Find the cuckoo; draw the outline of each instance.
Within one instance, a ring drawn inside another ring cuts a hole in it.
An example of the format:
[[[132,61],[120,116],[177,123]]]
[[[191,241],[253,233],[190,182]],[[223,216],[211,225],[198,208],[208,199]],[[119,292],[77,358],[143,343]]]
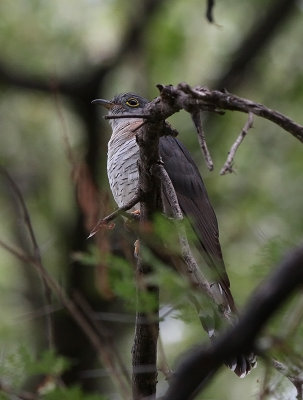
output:
[[[160,136],[159,145],[159,153],[165,169],[170,178],[175,190],[179,204],[184,216],[188,217],[197,236],[199,249],[209,267],[215,271],[215,282],[211,285],[216,285],[220,292],[232,316],[236,316],[236,309],[230,289],[230,283],[226,272],[219,240],[219,235],[217,219],[211,204],[200,173],[189,152],[179,140],[172,136]],[[136,139],[136,132],[142,123],[139,116],[149,100],[133,93],[119,94],[111,100],[97,99],[92,102],[101,105],[108,109],[108,115],[120,117],[109,119],[112,130],[112,134],[108,144],[107,172],[111,190],[118,207],[122,207],[132,199],[137,188],[139,179],[138,165],[139,155],[139,149]],[[239,356],[226,364],[239,376],[244,377],[255,366],[256,362],[253,354]],[[214,335],[214,329],[206,328],[211,339]],[[127,118],[120,118],[124,114],[128,114]],[[135,118],[129,118],[132,113]]]

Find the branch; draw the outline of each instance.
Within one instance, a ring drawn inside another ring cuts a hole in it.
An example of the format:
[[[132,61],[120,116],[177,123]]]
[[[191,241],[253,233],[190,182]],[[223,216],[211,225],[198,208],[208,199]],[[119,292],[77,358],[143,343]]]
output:
[[[192,89],[186,84],[180,84],[177,88],[182,91],[192,95],[193,99],[199,100],[201,101],[200,105],[202,109],[204,104],[213,105],[223,110],[239,111],[246,113],[251,113],[271,121],[278,125],[290,133],[303,143],[303,126],[298,124],[292,120],[290,118],[275,110],[270,109],[262,104],[253,102],[253,101],[225,92],[221,92],[216,90],[210,90],[207,88],[203,87]]]
[[[155,399],[157,380],[157,344],[159,332],[159,290],[156,285],[146,284],[145,281],[153,270],[152,266],[144,262],[139,255],[137,263],[137,303],[136,320],[134,342],[132,353],[133,379],[133,398],[137,400],[147,397],[151,399]],[[158,123],[150,123],[146,124],[139,129],[136,135],[136,139],[139,147],[140,158],[139,163],[139,191],[142,195],[140,206],[140,229],[145,230],[149,227],[153,216],[156,212],[162,209],[161,198],[161,186],[159,180],[150,173],[152,166],[159,161],[159,140],[161,129],[159,129],[163,124],[160,120],[160,127]],[[142,311],[141,296],[146,291],[153,296],[154,303],[152,312],[147,313]],[[147,317],[151,322],[146,322]]]
[[[274,271],[271,275],[255,292],[251,298],[238,322],[224,334],[216,340],[212,346],[196,348],[178,368],[168,391],[164,398],[166,400],[176,400],[193,399],[199,391],[203,389],[210,378],[217,371],[224,361],[239,354],[252,351],[256,346],[256,341],[260,332],[270,318],[289,297],[289,296],[303,284],[303,245],[288,255]]]
[[[249,129],[252,128],[253,124],[253,116],[251,112],[249,112],[247,121],[241,132],[229,151],[227,159],[225,163],[220,172],[220,175],[223,175],[229,172],[233,172],[232,166],[235,155],[236,152],[247,134]]]
[[[207,166],[210,171],[212,171],[214,167],[214,165],[210,154],[207,145],[201,119],[200,111],[198,110],[199,111],[194,111],[191,113],[192,119],[196,128],[198,136],[198,141]]]
[[[198,110],[216,112],[224,110],[238,111],[249,114],[253,114],[271,121],[281,127],[303,143],[303,126],[295,122],[288,117],[277,111],[255,102],[229,93],[215,90],[211,90],[205,87],[201,87],[191,88],[187,83],[182,83],[176,86],[169,85],[165,86],[159,84],[160,96],[147,104],[141,113],[146,117],[150,123],[159,123],[175,113],[183,109],[187,111],[192,115]],[[194,122],[201,137],[201,126],[195,117]],[[211,159],[208,158],[207,147],[204,151],[208,165],[211,167]],[[242,136],[245,137],[245,131],[251,126],[249,121],[243,131]],[[203,149],[204,138],[202,132],[202,140],[200,136]]]
[[[213,14],[213,10],[215,2],[215,0],[207,0],[206,17],[209,22],[212,23],[214,22]]]

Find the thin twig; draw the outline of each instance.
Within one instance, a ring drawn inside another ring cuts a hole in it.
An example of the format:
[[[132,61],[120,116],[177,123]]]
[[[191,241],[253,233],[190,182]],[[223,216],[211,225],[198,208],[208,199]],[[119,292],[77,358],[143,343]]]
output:
[[[232,167],[234,159],[236,152],[247,134],[249,129],[253,128],[253,114],[249,111],[247,121],[241,132],[232,146],[228,154],[228,155],[227,159],[220,172],[220,175],[225,175],[226,173],[230,173],[234,172]]]
[[[159,357],[159,361],[158,363],[159,365],[158,370],[162,372],[166,379],[167,380],[169,380],[171,377],[173,373],[173,372],[169,366],[168,361],[166,356],[162,339],[160,334],[159,333],[158,344]]]
[[[104,218],[100,219],[90,233],[87,239],[91,238],[93,236],[103,227],[120,215],[127,211],[133,207],[139,202],[140,202],[142,196],[140,195],[138,191],[137,192],[133,198],[125,205],[117,209],[113,212]]]
[[[44,306],[38,309],[23,313],[13,317],[13,321],[17,323],[24,323],[24,321],[29,321],[34,320],[38,318],[45,317],[46,314],[50,313],[54,313],[58,311],[62,310],[62,305],[55,305],[54,304],[50,305]]]
[[[246,113],[250,112],[258,116],[269,120],[278,125],[286,131],[290,133],[303,143],[303,126],[297,123],[278,111],[269,108],[262,104],[253,102],[254,101],[239,97],[230,93],[216,90],[211,90],[205,87],[192,88],[186,84],[179,84],[176,90],[184,90],[187,94],[191,94],[196,100],[200,100],[204,103],[208,104],[212,104],[221,109],[224,110],[238,111]]]
[[[39,247],[34,231],[29,213],[25,202],[22,194],[18,186],[6,169],[2,166],[0,166],[0,173],[5,177],[8,182],[17,198],[21,208],[23,215],[24,224],[28,231],[31,243],[33,248],[34,258],[38,264],[42,264],[42,260],[40,251]],[[51,313],[46,313],[45,316],[46,323],[47,339],[49,348],[52,348],[54,345],[53,330],[53,319]],[[48,286],[43,277],[40,275],[41,280],[42,284],[42,288],[44,293],[44,306],[46,307],[52,303],[52,295],[51,291]]]
[[[192,112],[191,113],[192,119],[196,128],[196,132],[197,130],[199,144],[207,166],[210,171],[212,171],[214,167],[213,161],[207,146],[207,144],[202,124],[200,110],[196,110]]]
[[[215,0],[207,0],[207,4],[206,15],[207,20],[211,23],[215,22],[214,21],[213,14],[213,10],[215,2]]]
[[[67,158],[71,165],[73,171],[75,169],[77,164],[76,161],[72,148],[70,144],[67,125],[62,111],[62,107],[60,103],[59,93],[57,88],[54,88],[53,92],[55,103],[55,104],[59,118],[61,125],[63,139],[65,147],[65,151],[67,156]]]

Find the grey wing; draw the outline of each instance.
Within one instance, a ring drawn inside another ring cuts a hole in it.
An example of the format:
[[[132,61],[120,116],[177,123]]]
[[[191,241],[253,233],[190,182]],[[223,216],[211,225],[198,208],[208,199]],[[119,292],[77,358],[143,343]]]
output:
[[[210,267],[215,269],[220,283],[229,300],[230,305],[233,306],[233,300],[229,289],[230,283],[225,268],[219,239],[219,235],[217,219],[214,211],[210,203],[201,175],[190,154],[186,148],[176,138],[169,136],[162,136],[160,140],[159,148],[161,157],[165,168],[172,182],[181,208],[184,215],[188,217],[199,240],[200,250],[206,261]]]

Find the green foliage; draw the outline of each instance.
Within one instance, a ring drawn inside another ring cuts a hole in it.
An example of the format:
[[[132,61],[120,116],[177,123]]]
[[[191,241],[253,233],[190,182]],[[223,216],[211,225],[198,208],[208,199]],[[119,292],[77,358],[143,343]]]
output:
[[[59,376],[69,368],[70,362],[65,358],[56,354],[54,350],[46,350],[42,352],[38,359],[34,359],[25,347],[21,347],[19,352],[19,356],[21,356],[21,361],[24,365],[25,369],[29,375],[44,374],[46,375]]]
[[[36,359],[25,346],[20,346],[19,349],[5,357],[5,362],[0,365],[1,382],[4,382],[17,394],[23,383],[31,377],[38,375],[46,376],[50,381],[46,383],[39,389],[40,393],[39,398],[46,400],[104,400],[105,397],[95,394],[87,394],[78,386],[65,387],[57,386],[56,379],[58,377],[69,368],[70,363],[67,359],[57,355],[53,350],[46,350],[39,355]],[[3,400],[10,398],[10,395],[0,391],[0,399]]]
[[[12,387],[18,387],[24,383],[29,377],[41,374],[46,375],[50,375],[54,377],[59,377],[63,372],[67,370],[71,363],[65,358],[56,354],[54,350],[44,350],[38,357],[34,357],[30,350],[24,346],[20,346],[17,350],[6,355],[4,362],[1,363],[0,368],[0,373],[3,379],[7,381]]]

